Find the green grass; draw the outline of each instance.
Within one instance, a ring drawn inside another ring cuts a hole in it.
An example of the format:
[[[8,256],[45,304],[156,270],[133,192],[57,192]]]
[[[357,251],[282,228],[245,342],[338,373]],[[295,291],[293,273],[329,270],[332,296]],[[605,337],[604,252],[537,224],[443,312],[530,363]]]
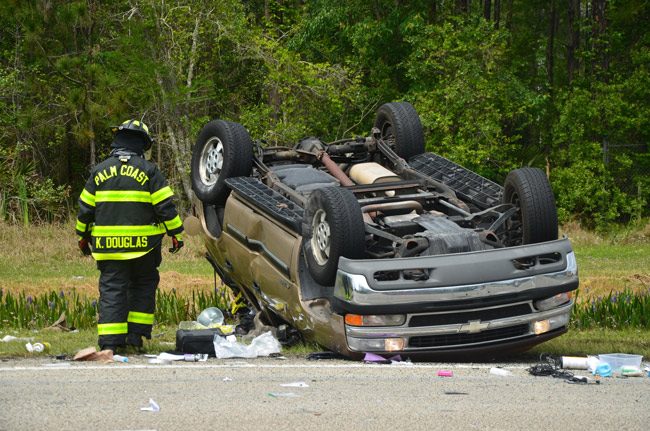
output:
[[[583,330],[570,329],[568,333],[533,348],[526,355],[537,356],[541,353],[547,353],[559,356],[581,356],[611,353],[625,353],[643,355],[645,361],[650,362],[650,329],[618,329],[595,328]]]

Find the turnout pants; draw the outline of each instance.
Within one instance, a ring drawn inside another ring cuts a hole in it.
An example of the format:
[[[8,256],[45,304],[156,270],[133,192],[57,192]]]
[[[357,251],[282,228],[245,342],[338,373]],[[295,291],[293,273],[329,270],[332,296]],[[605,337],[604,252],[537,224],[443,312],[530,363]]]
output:
[[[110,345],[117,346],[126,345],[127,336],[135,336],[139,341],[141,336],[150,339],[154,316],[156,290],[160,279],[158,269],[161,262],[161,246],[159,245],[147,254],[138,258],[129,260],[112,260],[98,261],[97,265],[101,273],[99,280],[100,299],[99,304],[98,336],[100,347]]]

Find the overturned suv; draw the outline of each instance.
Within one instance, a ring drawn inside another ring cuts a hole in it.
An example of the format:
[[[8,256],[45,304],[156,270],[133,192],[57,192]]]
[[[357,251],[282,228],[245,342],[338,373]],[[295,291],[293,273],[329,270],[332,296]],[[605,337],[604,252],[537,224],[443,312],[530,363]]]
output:
[[[526,167],[509,172],[503,187],[436,154],[426,152],[420,118],[411,103],[386,103],[379,108],[370,136],[326,143],[316,138],[307,138],[294,145],[268,147],[252,141],[243,125],[216,119],[203,126],[192,153],[193,210],[200,223],[209,261],[225,283],[245,297],[270,324],[294,327],[306,338],[343,355],[358,359],[365,352],[436,358],[448,356],[479,358],[525,349],[566,332],[573,303],[570,292],[578,287],[577,263],[568,239],[559,239],[555,201],[548,181],[542,170]]]

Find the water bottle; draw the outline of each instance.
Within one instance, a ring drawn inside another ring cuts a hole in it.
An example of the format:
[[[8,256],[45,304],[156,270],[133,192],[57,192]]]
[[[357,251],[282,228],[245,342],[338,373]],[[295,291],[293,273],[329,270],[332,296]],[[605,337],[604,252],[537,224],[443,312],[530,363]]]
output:
[[[116,362],[124,362],[124,363],[128,362],[128,357],[126,357],[119,355],[113,355],[113,360]]]

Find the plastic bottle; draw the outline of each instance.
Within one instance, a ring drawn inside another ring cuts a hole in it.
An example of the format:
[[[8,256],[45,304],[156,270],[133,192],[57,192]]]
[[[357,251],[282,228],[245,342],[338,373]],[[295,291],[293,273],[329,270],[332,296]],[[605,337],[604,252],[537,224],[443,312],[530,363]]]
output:
[[[197,321],[202,325],[206,327],[215,327],[223,324],[224,318],[222,311],[218,308],[214,307],[209,307],[202,311],[197,318]]]
[[[113,355],[113,361],[118,362],[124,362],[124,363],[128,362],[128,357],[126,357],[119,355]]]
[[[184,354],[184,361],[187,362],[198,362],[200,358],[200,355],[198,354]]]

